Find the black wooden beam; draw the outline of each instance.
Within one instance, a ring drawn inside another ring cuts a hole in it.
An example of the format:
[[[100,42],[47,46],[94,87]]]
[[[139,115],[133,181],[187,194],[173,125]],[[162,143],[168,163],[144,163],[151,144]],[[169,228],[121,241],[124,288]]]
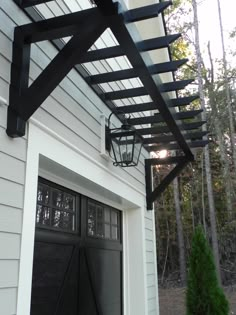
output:
[[[149,203],[149,205],[155,201],[161,194],[166,188],[174,179],[175,177],[179,175],[179,174],[189,162],[189,160],[184,157],[183,157],[182,161],[179,162],[169,173],[169,174],[164,177],[159,185],[154,189],[149,196],[147,196]]]
[[[135,88],[122,90],[105,93],[104,94],[104,98],[108,100],[122,99],[124,98],[140,96],[148,94],[145,88],[143,87],[139,87],[141,88]],[[181,80],[183,81],[179,81],[164,83],[159,87],[160,92],[166,92],[175,91],[181,89],[182,89],[187,85],[193,81],[194,80]]]
[[[119,46],[114,46],[106,48],[90,51],[83,57],[81,62],[83,63],[96,61],[104,59],[113,58],[122,56],[126,54],[122,48],[122,47],[118,45]],[[164,48],[169,47],[167,46],[181,36],[179,35],[181,34],[176,34],[172,35],[169,35],[152,39],[141,41],[136,44],[138,49],[140,52],[144,52],[156,49]]]
[[[199,95],[192,95],[194,96],[181,97],[173,99],[171,99],[168,103],[168,107],[175,107],[188,105],[195,100],[199,98]]]
[[[143,103],[130,105],[122,106],[117,107],[113,112],[116,113],[116,112],[118,113],[122,112],[125,113],[129,113],[142,112],[146,111],[155,110],[157,109],[157,105],[153,102],[146,102],[148,103]]]
[[[61,16],[55,17],[40,21],[24,25],[19,27],[23,34],[24,34],[25,42],[29,43],[33,43],[46,40],[50,40],[70,36],[76,35],[82,33],[87,28],[88,24],[88,20],[94,21],[92,23],[97,23],[102,17],[100,12],[98,8],[89,9]]]
[[[145,159],[145,163],[148,165],[153,165],[151,166],[158,165],[166,165],[177,164],[187,159],[183,156],[167,156],[169,157],[161,158],[155,158]]]
[[[160,36],[162,37],[147,39],[148,40],[143,40],[137,43],[136,45],[139,51],[142,52],[153,50],[157,49],[166,48],[172,43],[180,37],[181,37],[181,34],[171,34],[173,35]]]
[[[161,135],[164,133],[170,133],[170,130],[168,126],[153,126],[155,127],[141,128],[137,129],[139,134],[144,136],[147,135]],[[206,121],[196,121],[198,122],[187,123],[183,123],[180,125],[178,125],[181,131],[197,130],[204,124],[206,124]],[[128,136],[130,135],[130,132],[125,132],[123,131],[119,133],[114,133],[109,136],[113,137]]]
[[[181,132],[170,110],[167,106],[167,100],[162,95],[158,87],[159,87],[161,83],[159,79],[150,75],[148,67],[153,64],[149,54],[144,53],[141,55],[139,49],[146,51],[144,46],[148,43],[152,45],[154,40],[140,41],[138,32],[133,22],[125,24],[123,15],[127,10],[123,2],[119,0],[119,14],[116,16],[111,16],[112,7],[114,4],[112,0],[100,1],[102,0],[94,0],[100,10],[106,14],[106,19],[111,30],[119,43],[122,47],[124,53],[128,58],[133,68],[143,69],[139,77],[151,99],[157,104],[157,108],[168,126],[173,135],[175,135],[176,139],[187,157],[192,157],[192,153]],[[170,45],[171,40],[163,39],[161,47]],[[177,35],[173,40],[177,39]]]
[[[152,170],[151,166],[147,161],[145,158],[145,174],[146,192],[146,196],[147,210],[152,210],[153,204],[153,203],[150,198],[152,190],[153,185],[152,174]]]
[[[152,116],[148,116],[135,118],[130,118],[126,121],[131,125],[134,125],[151,124],[164,122],[162,115],[159,113]],[[177,120],[179,120],[193,118],[198,115],[203,111],[201,110],[193,110],[191,111],[177,112],[173,114],[173,117]]]
[[[140,96],[147,95],[147,92],[144,87],[139,87],[141,88],[135,88],[123,90],[116,91],[105,93],[101,96],[105,98],[103,99],[110,100],[122,99],[124,98],[135,97]]]
[[[25,8],[29,7],[43,3],[49,2],[54,0],[14,0],[15,3],[19,5],[23,8]]]
[[[105,30],[107,27],[102,18],[93,23],[90,23],[82,33],[78,36],[73,36],[70,40],[58,54],[49,64],[32,84],[28,88],[29,72],[30,50],[29,44],[25,43],[25,39],[20,28],[15,28],[15,33],[13,50],[13,61],[11,81],[10,97],[10,101],[8,109],[8,117],[7,134],[12,137],[22,136],[24,133],[23,125],[40,106],[43,102],[57,86],[61,81],[73,67],[78,59],[86,53],[86,52]]]
[[[165,1],[163,2],[135,9],[134,9],[127,11],[124,15],[125,23],[136,22],[148,19],[153,18],[157,16],[164,11],[167,7],[171,5],[173,3],[170,1]]]
[[[142,69],[136,69],[130,68],[132,69],[128,69],[116,71],[105,73],[95,75],[87,77],[86,79],[88,83],[93,84],[99,84],[109,82],[134,78],[139,76],[139,73],[142,72]],[[173,71],[175,71],[182,65],[188,61],[188,59],[181,59],[183,60],[171,61],[153,65],[148,68],[151,75],[158,74]]]
[[[155,110],[157,109],[157,105],[153,102],[149,102],[145,103],[141,103],[137,104],[120,106],[113,110],[114,113],[121,113],[119,112],[128,113],[126,114],[130,113],[141,112]],[[168,108],[175,107],[185,106],[191,103],[191,101],[195,100],[196,99],[200,97],[197,95],[198,96],[184,97],[177,99],[173,99],[175,100],[179,100],[179,102],[176,102],[176,106],[174,101],[172,104],[171,100],[168,104]]]
[[[171,151],[174,150],[179,150],[180,148],[179,144],[177,143],[169,143],[169,144],[151,145],[152,146],[145,145],[146,150],[150,152],[160,151],[164,149]],[[189,147],[192,148],[198,148],[206,146],[209,142],[209,140],[195,140],[197,141],[188,142]]]
[[[161,63],[159,64],[155,64],[148,67],[149,70],[151,74],[158,74],[162,73],[171,72],[177,71],[178,68],[183,65],[187,62],[188,62],[188,59],[182,59],[181,60],[177,60]]]
[[[169,143],[175,141],[176,141],[173,135],[160,135],[162,136],[152,137],[148,137],[143,139],[143,143],[146,144],[152,144]],[[187,140],[194,140],[201,139],[202,141],[202,137],[208,134],[208,132],[206,131],[200,131],[196,132],[193,132],[184,134],[184,138]]]
[[[185,88],[186,86],[194,81],[193,79],[187,79],[189,80],[185,80],[169,82],[165,83],[160,86],[160,91],[163,92],[168,92],[175,91]]]

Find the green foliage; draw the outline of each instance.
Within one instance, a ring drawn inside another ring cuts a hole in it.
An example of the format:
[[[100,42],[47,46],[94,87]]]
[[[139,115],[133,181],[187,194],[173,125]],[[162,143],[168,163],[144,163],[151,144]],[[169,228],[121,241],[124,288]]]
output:
[[[229,306],[225,296],[223,292],[218,283],[215,266],[212,253],[208,243],[205,237],[201,227],[198,227],[195,232],[193,237],[191,255],[190,254],[189,272],[188,277],[186,301],[187,307],[187,315],[227,315],[229,312]]]

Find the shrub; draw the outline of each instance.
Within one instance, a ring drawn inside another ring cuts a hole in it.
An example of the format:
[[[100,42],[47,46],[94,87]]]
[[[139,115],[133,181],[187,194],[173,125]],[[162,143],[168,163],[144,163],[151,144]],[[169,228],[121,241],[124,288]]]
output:
[[[217,277],[216,269],[211,249],[204,235],[202,228],[198,227],[195,231],[192,242],[192,246],[189,263],[189,267],[187,284],[186,303],[187,310],[186,315],[228,315],[229,311],[229,305],[223,291],[219,285]]]

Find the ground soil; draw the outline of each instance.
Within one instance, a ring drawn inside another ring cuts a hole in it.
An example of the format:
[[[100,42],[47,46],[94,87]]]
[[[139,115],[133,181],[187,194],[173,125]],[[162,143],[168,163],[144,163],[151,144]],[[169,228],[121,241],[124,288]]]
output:
[[[165,289],[159,288],[159,295],[160,311],[160,315],[185,315],[185,288],[171,288]],[[232,286],[224,288],[225,293],[230,303],[230,315],[236,315],[236,286]]]

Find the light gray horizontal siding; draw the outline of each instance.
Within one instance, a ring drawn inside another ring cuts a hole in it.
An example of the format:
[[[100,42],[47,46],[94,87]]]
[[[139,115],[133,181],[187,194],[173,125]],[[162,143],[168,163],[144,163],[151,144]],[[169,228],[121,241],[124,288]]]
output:
[[[5,289],[0,289],[0,308],[1,315],[15,315],[16,313],[16,305],[17,293],[17,289],[15,288],[3,288]]]
[[[10,207],[5,205],[0,204],[0,232],[17,233],[19,233],[20,235],[22,228],[22,209]]]
[[[17,260],[1,260],[0,263],[0,289],[3,288],[9,288],[13,287],[13,288],[17,287],[18,283],[18,275],[19,261]]]
[[[17,208],[23,208],[23,193],[24,189],[23,185],[10,181],[6,180],[7,179],[0,178],[0,182],[1,200],[1,204],[14,207]]]
[[[1,164],[0,173],[0,178],[8,179],[19,184],[25,185],[24,184],[25,176],[25,164],[24,162],[13,157],[7,154],[0,152],[0,166]]]
[[[5,233],[1,233],[0,231],[0,249],[1,247],[0,256],[0,261],[1,259],[3,260],[7,259],[8,260],[14,260],[19,259],[20,251],[20,236],[19,234]]]
[[[12,139],[6,135],[7,111],[7,105],[0,105],[0,250],[0,315],[11,315],[16,314],[17,288],[18,284],[19,265],[21,232],[22,228],[22,217],[23,199],[25,175],[25,167],[27,144],[26,138]],[[10,24],[7,25],[8,21],[4,13],[0,10],[0,75],[0,96],[8,102],[9,96],[10,68],[10,64],[12,52],[12,44],[8,36],[12,37],[13,31]],[[7,31],[8,37],[4,32],[3,30]]]

